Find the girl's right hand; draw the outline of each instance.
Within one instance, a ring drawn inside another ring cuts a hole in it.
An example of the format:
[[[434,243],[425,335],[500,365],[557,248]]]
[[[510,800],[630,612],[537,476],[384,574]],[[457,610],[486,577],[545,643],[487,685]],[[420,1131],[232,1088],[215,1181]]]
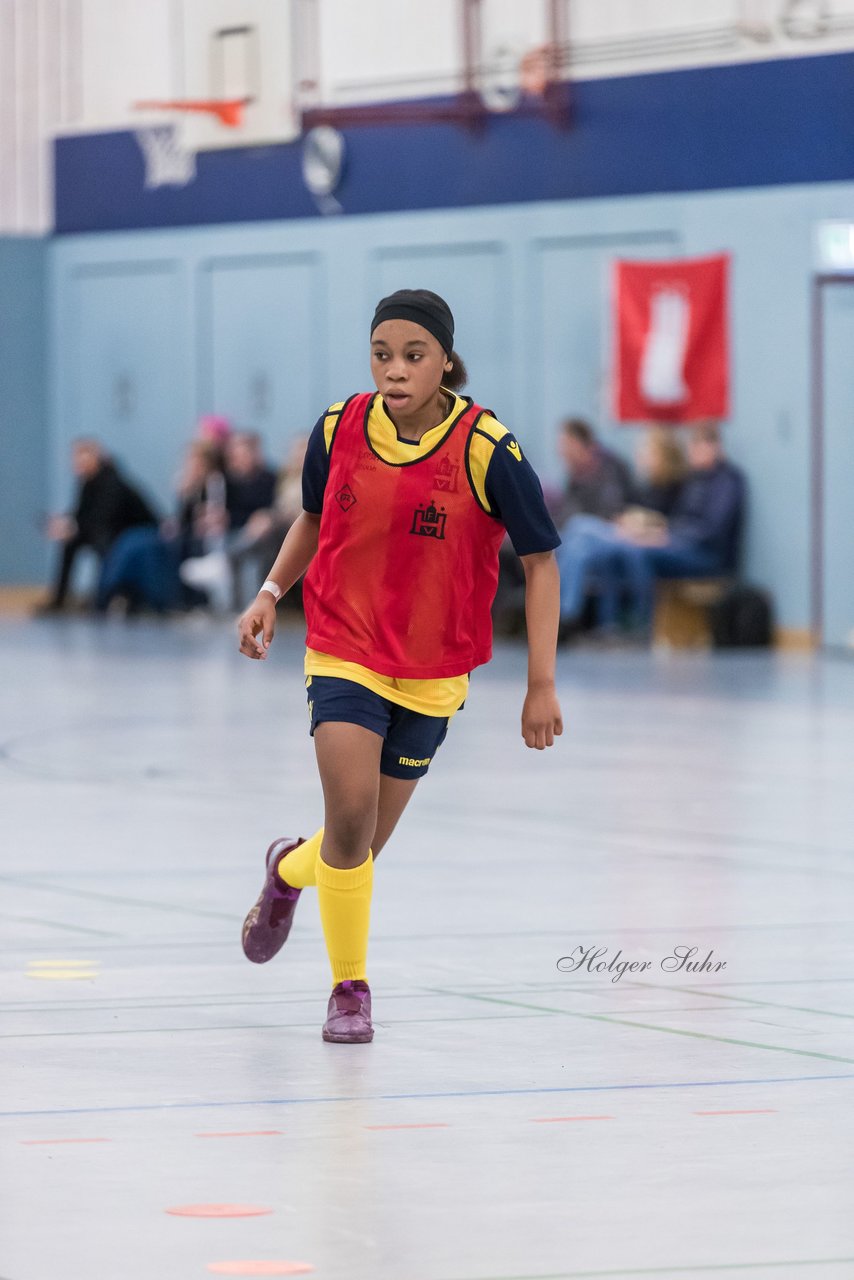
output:
[[[265,659],[275,631],[276,603],[269,592],[261,591],[239,620],[238,627],[240,643],[239,650],[243,655],[253,659]]]

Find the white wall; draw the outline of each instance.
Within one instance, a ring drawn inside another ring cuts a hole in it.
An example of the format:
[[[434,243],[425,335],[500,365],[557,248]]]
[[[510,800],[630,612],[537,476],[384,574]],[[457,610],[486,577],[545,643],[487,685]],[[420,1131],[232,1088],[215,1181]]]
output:
[[[854,0],[567,0],[569,39],[567,73],[581,79],[643,71],[819,53],[854,47]],[[307,9],[319,4],[321,19],[321,80],[324,99],[335,103],[453,92],[461,86],[460,6],[453,0],[431,0],[431,4],[396,0],[296,0]],[[522,53],[547,39],[546,0],[483,0],[483,60],[486,68],[497,69],[509,51]]]
[[[470,393],[515,431],[544,480],[560,481],[556,437],[561,417],[579,413],[596,422],[606,443],[629,454],[639,433],[612,421],[610,399],[612,356],[608,282],[613,258],[732,252],[732,415],[725,428],[728,449],[749,476],[751,488],[746,571],[749,578],[773,589],[782,626],[806,628],[810,615],[810,298],[816,222],[844,216],[854,200],[854,182],[831,185],[566,201],[224,226],[61,237],[51,246],[52,349],[51,508],[68,502],[68,442],[83,431],[95,434],[165,503],[173,471],[199,414],[218,411],[261,431],[273,459],[284,457],[291,435],[309,428],[326,405],[370,386],[366,330],[377,298],[414,281],[447,296],[455,311],[459,347],[471,375]]]
[[[57,132],[124,130],[142,122],[131,104],[138,99],[210,95],[210,31],[219,25],[247,23],[259,27],[264,100],[250,108],[245,130],[233,133],[202,117],[188,124],[195,144],[207,147],[293,138],[297,132],[295,101],[300,80],[317,79],[318,90],[302,90],[303,97],[339,103],[455,92],[462,82],[459,0],[267,0],[0,0],[0,232],[42,231],[50,228],[52,199],[49,142]],[[854,0],[569,0],[570,34],[568,75],[585,78],[666,68],[822,53],[854,46]],[[483,60],[487,76],[514,64],[514,58],[546,38],[546,0],[483,0]]]
[[[69,73],[73,52],[79,45],[80,0],[0,0],[0,233],[44,230],[49,226],[52,203],[52,185],[49,142],[56,120],[73,109],[78,87],[76,73]]]

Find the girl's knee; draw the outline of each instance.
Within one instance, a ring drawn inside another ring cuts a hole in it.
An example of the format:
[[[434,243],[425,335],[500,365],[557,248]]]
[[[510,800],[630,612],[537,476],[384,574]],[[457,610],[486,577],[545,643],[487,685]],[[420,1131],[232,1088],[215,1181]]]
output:
[[[337,857],[357,865],[363,861],[372,840],[376,825],[376,812],[369,807],[353,807],[325,814],[324,847],[334,851]]]

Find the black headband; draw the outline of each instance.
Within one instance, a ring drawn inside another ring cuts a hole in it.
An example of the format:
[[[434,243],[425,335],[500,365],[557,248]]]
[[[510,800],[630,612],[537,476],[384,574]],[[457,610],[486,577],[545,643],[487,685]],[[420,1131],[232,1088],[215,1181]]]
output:
[[[436,294],[428,290],[415,290],[401,289],[378,302],[371,326],[371,333],[386,320],[401,319],[410,321],[424,328],[436,338],[448,356],[453,352],[454,318],[446,302]]]

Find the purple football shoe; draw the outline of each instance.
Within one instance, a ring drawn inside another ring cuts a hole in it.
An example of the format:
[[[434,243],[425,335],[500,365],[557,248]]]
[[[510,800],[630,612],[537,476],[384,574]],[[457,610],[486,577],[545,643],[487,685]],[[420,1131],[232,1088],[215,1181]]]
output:
[[[373,1029],[371,1021],[371,992],[365,980],[345,980],[335,985],[329,1000],[327,1018],[322,1031],[323,1041],[341,1043],[366,1043],[373,1039]]]
[[[242,933],[242,942],[244,953],[251,962],[259,964],[267,962],[276,955],[287,940],[301,889],[289,886],[278,874],[278,866],[285,856],[304,842],[303,838],[285,838],[278,839],[271,844],[266,855],[266,877],[260,896],[245,918]]]

